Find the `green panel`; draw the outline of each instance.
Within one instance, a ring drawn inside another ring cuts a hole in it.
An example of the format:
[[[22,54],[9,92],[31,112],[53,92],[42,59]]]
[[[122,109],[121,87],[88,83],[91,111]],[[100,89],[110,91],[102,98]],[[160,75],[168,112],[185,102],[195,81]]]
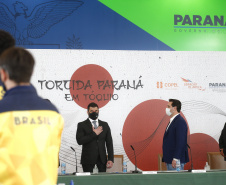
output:
[[[138,0],[99,0],[99,1],[144,30],[175,50],[186,51],[226,51],[226,29],[225,25],[226,17],[226,0]],[[178,21],[181,16],[181,21],[175,24],[174,19],[176,15],[178,15]]]
[[[183,185],[225,185],[226,172],[224,171],[210,171],[212,172],[201,173],[179,172],[168,172],[164,173],[158,172],[158,174],[151,174],[147,175],[141,174],[104,174],[104,173],[96,175],[82,176],[58,176],[58,183],[65,183],[66,185],[70,185],[70,181],[72,180],[73,181],[75,185]]]

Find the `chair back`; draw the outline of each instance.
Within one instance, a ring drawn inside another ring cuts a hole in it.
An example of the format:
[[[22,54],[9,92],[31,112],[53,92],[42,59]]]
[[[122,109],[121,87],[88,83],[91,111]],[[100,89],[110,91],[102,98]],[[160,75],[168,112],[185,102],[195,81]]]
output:
[[[224,161],[224,157],[219,153],[221,152],[207,152],[207,161],[210,166],[210,169],[226,169],[226,161]]]
[[[109,169],[107,168],[106,172],[109,172],[107,173],[112,172],[122,172],[123,170],[123,155],[114,155],[114,162],[113,167]]]
[[[163,154],[158,154],[158,171],[167,171],[167,168],[165,162],[162,162],[162,160]]]

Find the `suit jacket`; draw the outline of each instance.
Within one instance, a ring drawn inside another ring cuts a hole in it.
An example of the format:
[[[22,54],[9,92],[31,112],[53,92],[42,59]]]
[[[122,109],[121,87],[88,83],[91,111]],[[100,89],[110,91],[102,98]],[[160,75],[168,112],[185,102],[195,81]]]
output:
[[[98,156],[99,154],[100,156],[101,162],[106,165],[107,160],[114,162],[113,142],[112,140],[111,131],[109,126],[107,122],[104,122],[100,120],[98,120],[99,126],[103,126],[103,131],[97,136],[95,132],[93,132],[92,127],[92,125],[89,119],[85,120],[85,121],[78,123],[77,128],[76,139],[78,144],[83,146],[82,147],[81,164],[96,164]],[[107,147],[108,159],[107,158],[106,153],[106,149]]]
[[[187,125],[185,121],[181,115],[179,113],[174,119],[168,129],[165,133],[163,139],[163,162],[170,164],[172,163],[173,158],[180,159],[181,164],[182,163],[186,163],[189,162],[188,152],[187,143],[187,129],[188,131]]]
[[[224,126],[224,127],[221,133],[219,140],[219,148],[222,149],[223,147],[223,151],[224,155],[226,156],[226,122]],[[226,157],[225,157],[224,159],[226,162]]]

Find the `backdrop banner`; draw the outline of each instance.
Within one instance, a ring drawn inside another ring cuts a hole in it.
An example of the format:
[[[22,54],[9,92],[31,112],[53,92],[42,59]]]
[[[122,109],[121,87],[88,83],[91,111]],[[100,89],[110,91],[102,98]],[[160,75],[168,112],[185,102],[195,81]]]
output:
[[[169,119],[165,114],[165,108],[169,98],[179,99],[182,103],[182,115],[187,122],[189,128],[188,141],[191,146],[195,169],[203,169],[207,158],[206,152],[213,152],[218,151],[218,140],[226,119],[226,81],[225,64],[226,52],[225,0],[191,0],[187,1],[175,0],[110,0],[22,0],[0,0],[0,28],[11,33],[15,39],[17,46],[21,46],[30,50],[36,59],[36,64],[32,81],[41,96],[48,99],[56,105],[65,119],[65,125],[62,137],[62,143],[60,153],[60,160],[67,163],[67,173],[74,172],[77,157],[80,173],[82,169],[80,164],[81,148],[75,140],[77,123],[88,118],[86,107],[91,102],[96,102],[100,108],[100,119],[108,122],[111,128],[114,144],[115,154],[122,154],[128,163],[128,170],[134,169],[135,157],[131,145],[136,150],[138,168],[142,170],[157,170],[158,166],[157,160],[158,154],[162,154],[162,138]],[[0,85],[0,99],[3,95],[3,89]],[[189,169],[190,162],[184,168]],[[74,152],[71,147],[75,148],[76,156]]]
[[[191,147],[193,160],[195,169],[199,169],[204,168],[207,157],[206,152],[218,152],[218,140],[222,129],[226,120],[226,106],[223,100],[226,98],[226,84],[225,63],[226,53],[220,52],[171,52],[167,51],[163,52],[145,51],[111,51],[89,50],[30,50],[36,59],[36,64],[32,81],[41,96],[48,99],[58,107],[65,120],[65,125],[62,137],[62,142],[60,154],[60,160],[66,162],[68,172],[73,172],[75,169],[75,154],[70,147],[75,148],[80,171],[82,170],[80,163],[81,148],[76,141],[76,135],[77,123],[84,120],[88,117],[86,108],[89,102],[95,102],[99,105],[100,109],[99,119],[103,120],[109,123],[111,130],[114,143],[115,154],[122,154],[128,163],[128,170],[134,170],[134,153],[130,146],[131,144],[136,151],[138,168],[142,170],[158,170],[158,165],[157,160],[158,154],[162,154],[162,140],[165,129],[170,118],[165,114],[165,109],[169,98],[179,99],[182,103],[182,115],[186,120],[189,128],[188,137],[188,142]],[[186,164],[186,169],[188,169],[190,164]]]

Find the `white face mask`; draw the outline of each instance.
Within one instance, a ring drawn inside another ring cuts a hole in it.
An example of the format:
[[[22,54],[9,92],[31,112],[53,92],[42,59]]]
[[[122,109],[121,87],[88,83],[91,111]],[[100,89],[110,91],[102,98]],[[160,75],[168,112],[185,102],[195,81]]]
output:
[[[170,116],[173,114],[170,112],[170,108],[166,108],[166,113],[169,117]]]

